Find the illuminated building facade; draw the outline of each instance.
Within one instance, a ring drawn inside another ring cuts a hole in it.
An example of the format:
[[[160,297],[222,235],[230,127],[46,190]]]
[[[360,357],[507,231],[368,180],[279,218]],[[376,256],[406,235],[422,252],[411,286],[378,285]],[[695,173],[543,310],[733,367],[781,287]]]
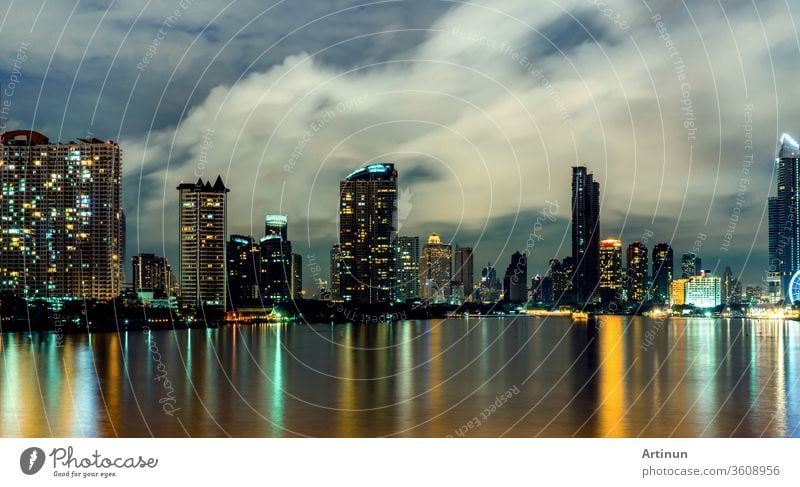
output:
[[[787,296],[789,281],[800,268],[800,200],[800,148],[797,142],[787,134],[783,134],[779,141],[780,147],[778,157],[775,163],[775,172],[777,176],[777,195],[768,200],[769,232],[769,265],[768,272],[778,272],[781,276],[781,296]]]
[[[288,239],[288,218],[283,215],[265,215],[265,235],[260,240],[259,246],[260,258],[260,268],[259,285],[262,296],[267,304],[281,304],[289,302],[297,291],[295,275],[296,265],[291,243]]]
[[[721,278],[704,272],[700,275],[689,278],[686,284],[685,299],[685,304],[701,308],[712,308],[721,305]]]
[[[563,260],[551,259],[548,274],[552,282],[552,301],[555,303],[569,303],[573,301],[573,282],[572,277],[574,270],[574,260],[570,257],[565,257]]]
[[[259,288],[258,283],[260,260],[260,248],[252,236],[238,235],[231,235],[227,245],[227,256],[228,292],[229,308],[233,309],[256,302],[259,296]]]
[[[156,294],[166,296],[172,295],[174,286],[172,270],[170,265],[166,258],[150,253],[143,253],[132,257],[133,285],[134,292],[147,291],[152,291]]]
[[[228,191],[219,175],[214,184],[200,179],[195,183],[183,183],[178,186],[179,196],[179,251],[181,295],[179,301],[181,306],[196,310],[202,307],[225,308],[227,300],[226,244],[227,224],[227,195]]]
[[[117,143],[95,139],[80,139],[76,142],[51,144],[46,136],[36,131],[7,131],[0,135],[0,259],[0,289],[31,298],[83,298],[108,300],[120,295],[124,244],[124,216],[121,205],[121,150]]]
[[[428,302],[437,303],[446,303],[451,279],[451,265],[452,249],[451,245],[442,243],[438,234],[432,233],[423,248],[420,263],[420,286],[422,299]]]
[[[686,286],[689,280],[688,278],[682,278],[673,280],[670,284],[670,300],[669,302],[671,306],[682,306],[686,304]]]
[[[636,240],[627,247],[627,274],[626,281],[629,300],[635,303],[640,303],[644,302],[647,296],[648,251],[646,245]]]
[[[623,277],[622,254],[622,241],[614,239],[607,239],[600,242],[600,250],[599,254],[600,262],[600,279],[599,288],[601,300],[604,304],[613,301],[617,297],[622,286]]]
[[[339,205],[339,239],[341,262],[339,281],[339,296],[344,301],[358,303],[389,303],[394,280],[392,273],[394,254],[392,243],[396,237],[397,227],[397,173],[394,164],[371,164],[353,172],[340,182]]]
[[[394,268],[395,284],[392,299],[396,302],[403,302],[412,301],[419,298],[419,265],[420,261],[419,236],[398,236],[394,242],[394,250],[395,254],[394,263]]]
[[[673,278],[673,271],[674,261],[673,250],[668,243],[659,243],[654,246],[652,253],[652,295],[653,301],[659,304],[665,304],[669,302],[670,290],[670,283]]]

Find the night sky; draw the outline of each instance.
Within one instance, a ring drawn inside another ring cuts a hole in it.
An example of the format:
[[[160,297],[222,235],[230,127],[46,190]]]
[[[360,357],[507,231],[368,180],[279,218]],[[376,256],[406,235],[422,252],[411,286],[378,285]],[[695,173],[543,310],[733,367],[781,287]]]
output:
[[[2,129],[31,128],[62,142],[88,136],[118,140],[123,148],[124,182],[128,257],[143,251],[167,255],[176,264],[178,183],[221,175],[230,189],[229,232],[262,235],[264,213],[287,213],[294,250],[324,269],[316,276],[308,264],[304,271],[306,290],[314,292],[313,278],[327,279],[328,251],[336,239],[337,182],[354,169],[372,161],[396,162],[399,173],[401,234],[422,237],[437,231],[445,241],[476,247],[476,275],[487,261],[504,270],[513,251],[529,249],[529,275],[545,272],[548,259],[570,254],[570,166],[587,165],[601,185],[601,233],[627,243],[646,235],[648,248],[663,240],[674,245],[677,268],[681,254],[696,248],[706,268],[721,271],[729,264],[747,285],[760,284],[767,264],[767,196],[773,193],[773,163],[781,133],[800,136],[800,95],[797,78],[800,44],[797,34],[798,2],[606,0],[543,1],[515,0],[473,2],[437,1],[245,1],[169,0],[10,1],[0,11],[0,81],[3,91]],[[557,219],[539,218],[544,208],[557,206]]]

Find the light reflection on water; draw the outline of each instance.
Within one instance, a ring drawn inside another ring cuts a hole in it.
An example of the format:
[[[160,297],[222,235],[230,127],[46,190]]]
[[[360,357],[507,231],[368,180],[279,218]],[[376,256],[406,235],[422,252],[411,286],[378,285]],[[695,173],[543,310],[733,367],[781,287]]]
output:
[[[799,323],[729,319],[670,319],[660,324],[642,317],[602,317],[594,324],[578,324],[564,318],[509,318],[409,321],[380,325],[269,325],[210,329],[65,336],[61,342],[54,334],[7,334],[0,336],[0,436],[240,436],[456,436],[460,428],[465,436],[621,437],[642,436],[800,436]],[[516,386],[519,392],[491,410],[498,397]],[[165,413],[165,402],[177,410],[172,415]],[[651,346],[644,346],[647,336],[654,336]]]

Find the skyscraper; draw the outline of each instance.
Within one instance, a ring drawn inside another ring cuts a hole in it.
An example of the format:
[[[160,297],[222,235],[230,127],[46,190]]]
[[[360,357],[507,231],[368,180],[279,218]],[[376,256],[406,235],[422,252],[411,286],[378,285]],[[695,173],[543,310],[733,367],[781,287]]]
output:
[[[83,298],[108,300],[120,295],[124,250],[123,212],[121,205],[121,150],[118,144],[93,138],[81,139],[76,142],[51,144],[45,135],[34,131],[19,130],[0,133],[0,251],[0,290],[10,291],[20,296],[35,298]]]
[[[288,219],[283,215],[266,215],[265,236],[260,239],[260,274],[259,281],[262,297],[269,304],[280,304],[289,302],[298,290],[294,286],[301,285],[294,275],[296,267],[291,243],[288,239]],[[297,265],[297,270],[301,266]]]
[[[600,190],[599,183],[594,181],[593,175],[589,174],[585,166],[574,166],[572,173],[572,256],[575,267],[573,275],[573,284],[576,301],[580,304],[590,301],[599,282],[599,243],[600,239],[599,210],[600,206],[599,199]]]
[[[268,214],[265,217],[265,230],[264,235],[269,237],[273,236],[277,236],[283,240],[288,242],[288,218],[286,215]]]
[[[600,264],[600,277],[599,290],[601,299],[604,305],[612,301],[617,300],[622,286],[623,277],[622,254],[622,241],[614,239],[608,239],[600,241],[600,250],[599,254]]]
[[[780,148],[775,168],[777,175],[777,196],[769,200],[769,270],[780,273],[782,280],[781,287],[783,296],[787,296],[788,285],[791,278],[800,268],[800,225],[797,221],[800,217],[800,148],[795,140],[784,133],[779,141]]]
[[[474,289],[474,272],[473,251],[473,247],[463,247],[457,246],[455,251],[454,264],[454,281],[459,283],[463,288],[463,295],[466,301],[470,301],[472,297]]]
[[[171,268],[166,258],[155,255],[151,253],[143,253],[132,257],[133,283],[134,292],[147,291],[152,291],[157,294],[167,296],[171,294],[173,289],[172,274]]]
[[[402,302],[413,301],[419,297],[419,267],[420,261],[419,236],[398,236],[394,242],[394,268],[395,284],[393,292],[393,301]]]
[[[681,262],[682,274],[682,278],[687,278],[695,275],[699,275],[702,270],[702,261],[700,257],[693,253],[687,253],[683,254]]]
[[[260,264],[260,255],[259,246],[251,236],[237,235],[231,235],[227,247],[228,301],[230,309],[235,309],[243,305],[255,302],[258,298],[258,280]]]
[[[668,243],[659,243],[653,248],[652,255],[652,292],[653,300],[660,304],[667,304],[669,301],[670,291],[669,284],[673,278],[673,270],[674,262],[673,251],[671,247]]]
[[[196,183],[182,183],[176,188],[179,192],[179,251],[181,296],[180,301],[181,305],[195,310],[201,307],[225,308],[227,280],[226,268],[227,198],[228,191],[219,175],[213,186],[199,178]]]
[[[646,245],[638,241],[635,241],[627,247],[627,274],[626,281],[628,289],[628,296],[629,300],[636,303],[640,303],[644,302],[647,296],[648,254]]]
[[[339,207],[339,240],[341,256],[340,289],[341,300],[359,303],[387,303],[395,280],[392,271],[394,253],[391,245],[397,233],[397,173],[394,164],[371,164],[353,172],[340,182]]]
[[[448,291],[451,281],[451,265],[452,249],[451,245],[442,243],[438,234],[432,232],[423,248],[420,263],[420,287],[422,299],[429,302],[438,303],[447,303]]]
[[[511,261],[505,272],[503,283],[504,293],[504,300],[516,304],[526,303],[527,297],[527,257],[518,251],[511,255]]]

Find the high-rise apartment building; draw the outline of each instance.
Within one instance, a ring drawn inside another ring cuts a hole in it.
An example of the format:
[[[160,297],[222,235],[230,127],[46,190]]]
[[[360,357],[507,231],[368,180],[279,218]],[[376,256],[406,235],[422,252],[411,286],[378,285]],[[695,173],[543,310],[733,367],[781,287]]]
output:
[[[394,254],[392,243],[396,237],[397,227],[397,173],[394,164],[370,164],[353,172],[340,182],[339,205],[339,240],[341,261],[340,278],[340,298],[357,303],[384,303],[389,302],[394,280],[392,273]]]
[[[152,291],[157,295],[169,296],[173,294],[174,283],[172,270],[170,265],[166,258],[150,253],[143,253],[132,257],[133,292]]]
[[[195,183],[183,183],[178,186],[179,196],[179,251],[181,296],[179,300],[182,306],[195,310],[204,307],[225,308],[226,302],[227,275],[226,270],[227,196],[228,191],[219,175],[214,184],[200,179]]]
[[[0,289],[31,298],[83,298],[108,300],[120,295],[124,250],[124,216],[121,205],[121,149],[117,143],[90,138],[66,143],[51,143],[45,135],[34,131],[16,130],[0,134],[0,264]]]

